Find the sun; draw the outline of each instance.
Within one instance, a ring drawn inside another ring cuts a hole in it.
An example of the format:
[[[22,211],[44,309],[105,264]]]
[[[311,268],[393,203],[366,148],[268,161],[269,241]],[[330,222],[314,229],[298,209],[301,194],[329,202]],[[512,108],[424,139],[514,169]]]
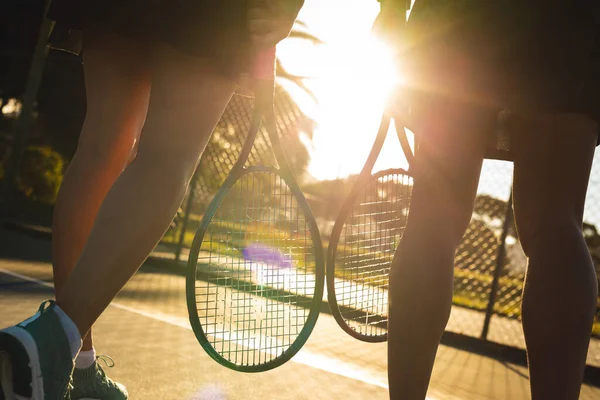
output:
[[[370,7],[352,0],[346,0],[346,5],[343,23],[318,25],[318,21],[326,20],[327,6],[319,8],[319,18],[307,11],[303,20],[309,27],[316,24],[315,34],[326,42],[322,45],[315,45],[297,40],[283,41],[278,48],[279,56],[288,68],[295,73],[312,77],[304,82],[313,93],[317,100],[317,104],[300,91],[289,88],[292,96],[302,109],[317,122],[313,138],[309,144],[310,160],[307,172],[317,180],[342,178],[360,172],[365,162],[376,135],[386,99],[400,78],[392,52],[369,31],[378,11],[378,7]],[[374,169],[393,167],[406,167],[399,143],[390,143],[396,136],[388,133],[388,139]],[[338,1],[329,0],[329,6]],[[312,4],[307,1],[306,6]]]

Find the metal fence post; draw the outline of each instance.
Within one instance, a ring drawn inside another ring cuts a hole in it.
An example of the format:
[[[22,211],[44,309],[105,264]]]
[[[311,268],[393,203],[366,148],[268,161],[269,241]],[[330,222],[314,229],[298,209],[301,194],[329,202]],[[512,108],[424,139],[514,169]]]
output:
[[[190,189],[184,212],[184,216],[181,230],[178,241],[176,253],[175,258],[175,265],[180,261],[180,258],[184,244],[186,229],[191,211],[191,206],[193,202],[195,192],[195,188],[197,181],[199,177],[199,172],[200,171],[196,170],[189,185]]]
[[[485,341],[487,340],[491,318],[494,312],[494,307],[496,300],[499,283],[499,279],[501,274],[506,256],[506,240],[509,228],[513,218],[512,201],[512,190],[511,188],[510,196],[507,204],[501,237],[500,241],[500,245],[498,249],[496,267],[494,271],[492,284],[490,291],[490,295],[486,311],[484,323],[481,335],[481,339]]]
[[[13,202],[14,190],[13,184],[18,172],[19,162],[22,150],[33,124],[33,116],[34,106],[36,102],[43,74],[47,52],[47,42],[54,23],[45,17],[50,4],[50,0],[47,0],[45,5],[36,46],[33,55],[25,89],[22,99],[22,106],[20,115],[15,123],[13,145],[7,161],[5,172],[0,194],[0,222],[1,226],[6,222],[11,206]]]

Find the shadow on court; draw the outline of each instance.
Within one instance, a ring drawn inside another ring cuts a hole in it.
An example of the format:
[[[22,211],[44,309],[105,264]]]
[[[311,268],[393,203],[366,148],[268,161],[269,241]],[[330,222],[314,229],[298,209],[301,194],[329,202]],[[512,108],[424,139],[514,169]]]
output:
[[[52,255],[51,234],[49,230],[45,230],[38,228],[27,227],[12,223],[6,223],[4,228],[0,228],[0,258],[37,262],[51,262]]]
[[[308,343],[293,361],[274,371],[262,374],[247,374],[233,373],[217,365],[204,354],[190,330],[185,303],[184,265],[175,266],[172,262],[154,258],[150,259],[126,286],[115,301],[117,305],[109,308],[99,321],[97,340],[101,351],[117,356],[119,365],[109,374],[126,383],[136,398],[193,399],[213,399],[207,395],[216,387],[227,395],[217,399],[279,399],[386,399],[385,344],[374,345],[358,342],[341,331],[328,313],[327,304]],[[430,400],[528,399],[528,383],[525,353],[521,350],[447,332],[444,336],[432,378]],[[0,325],[18,322],[35,310],[41,300],[52,297],[51,278],[51,244],[48,236],[40,235],[34,237],[22,231],[2,230],[0,234],[0,269],[10,271],[12,275],[0,272]],[[581,400],[600,398],[600,377],[597,369],[589,368]],[[307,386],[297,386],[293,382],[303,381]],[[324,389],[308,390],[308,386]],[[255,388],[248,394],[249,386]]]

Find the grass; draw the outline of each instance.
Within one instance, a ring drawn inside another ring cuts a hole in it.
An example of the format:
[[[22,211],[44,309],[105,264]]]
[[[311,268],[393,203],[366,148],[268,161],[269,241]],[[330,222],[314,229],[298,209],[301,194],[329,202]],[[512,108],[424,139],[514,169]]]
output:
[[[240,229],[240,223],[227,221],[213,220],[208,230],[212,236],[212,241],[203,241],[199,250],[209,252],[218,253],[224,256],[235,257],[242,257],[242,251],[247,246],[249,241],[248,237],[257,236],[262,243],[283,243],[290,251],[292,260],[298,265],[303,265],[309,271],[315,272],[314,257],[310,257],[305,250],[306,246],[304,236],[297,238],[291,237],[287,231],[275,229],[271,226],[267,226],[256,224],[249,224],[245,230]],[[184,247],[191,247],[196,231],[190,229],[185,232],[183,243]],[[163,241],[165,243],[178,244],[180,231],[174,234],[166,235]]]
[[[493,276],[485,272],[455,267],[454,275],[455,288],[453,298],[453,304],[480,311],[485,311],[488,305],[489,297],[489,289],[493,280]],[[204,242],[201,249],[217,251],[221,254],[232,257],[241,257],[241,251],[246,244],[246,232],[240,232],[232,238],[228,237],[229,245]],[[499,315],[510,318],[520,318],[520,303],[511,299],[503,299],[501,295],[494,306],[494,311]],[[511,292],[521,293],[523,286],[522,278],[505,275],[499,278],[499,287],[505,292]],[[271,241],[279,240],[284,238],[293,243],[294,239],[289,237],[285,232],[272,229],[262,229],[258,226],[262,240]],[[213,235],[228,234],[231,230],[239,231],[239,224],[234,226],[231,222],[223,221],[213,222],[212,229]],[[190,248],[195,235],[195,229],[187,229],[184,236],[183,245]],[[163,243],[178,244],[179,232],[173,232],[173,234],[164,236]],[[380,272],[369,277],[367,273],[360,283],[367,285],[374,284],[375,279],[380,279]],[[593,328],[593,334],[600,337],[600,307]],[[198,226],[202,216],[193,214],[190,217],[190,226]],[[349,254],[349,250],[342,246],[338,246],[338,257]],[[344,278],[344,270],[336,269],[335,277]],[[370,257],[384,258],[384,253],[372,253]],[[300,261],[301,254],[292,254],[292,258]],[[309,271],[314,271],[314,264],[306,266]],[[299,243],[296,247],[301,248],[303,243]],[[471,288],[481,288],[477,292]],[[368,268],[365,268],[364,272],[368,272]]]

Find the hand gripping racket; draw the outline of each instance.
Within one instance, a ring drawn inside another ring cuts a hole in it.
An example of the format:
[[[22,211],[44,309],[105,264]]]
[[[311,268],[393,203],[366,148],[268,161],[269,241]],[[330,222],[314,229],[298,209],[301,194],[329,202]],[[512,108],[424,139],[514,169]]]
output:
[[[239,158],[205,213],[194,238],[187,267],[186,289],[188,312],[192,328],[200,344],[211,357],[223,366],[242,372],[261,372],[282,365],[301,349],[315,326],[322,302],[324,286],[324,257],[321,240],[314,217],[306,200],[293,175],[278,136],[273,106],[275,70],[275,48],[259,55],[253,74],[255,85],[255,101],[253,119]],[[278,168],[271,166],[245,166],[250,152],[262,123],[267,131]]]
[[[399,168],[372,173],[373,167],[382,149],[392,118],[390,112],[385,110],[376,138],[365,165],[344,203],[334,225],[329,243],[327,261],[327,279],[328,301],[334,317],[342,329],[357,339],[368,342],[382,342],[387,340],[388,298],[388,277],[392,259],[404,231],[408,213],[412,188],[412,177],[409,171]],[[401,146],[410,165],[414,157],[403,126],[394,118]]]

